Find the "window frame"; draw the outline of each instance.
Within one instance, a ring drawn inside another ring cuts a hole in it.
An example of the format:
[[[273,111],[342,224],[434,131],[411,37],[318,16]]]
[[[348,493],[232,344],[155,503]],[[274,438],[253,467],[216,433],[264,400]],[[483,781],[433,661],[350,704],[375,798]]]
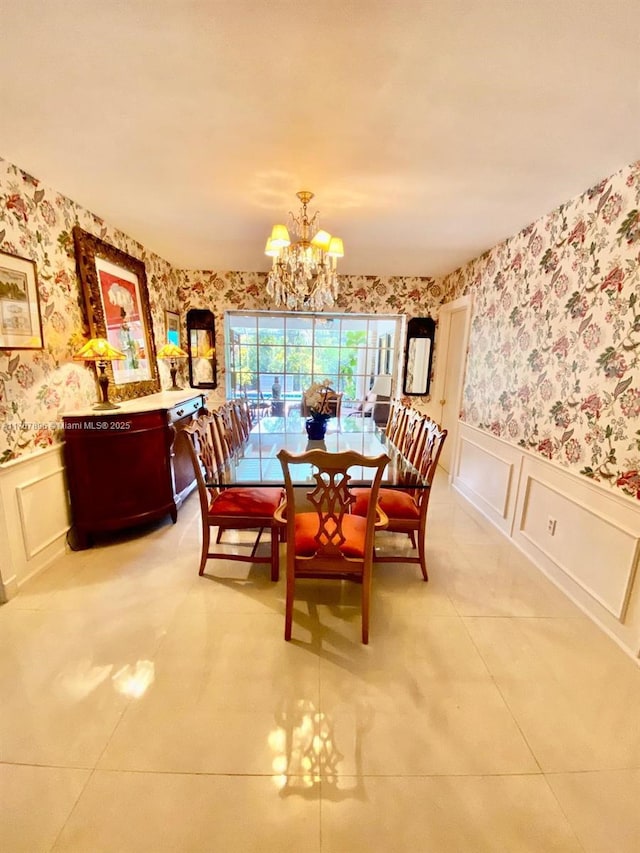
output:
[[[394,393],[399,390],[402,365],[402,344],[406,335],[406,316],[396,314],[382,314],[237,310],[229,310],[224,313],[225,341],[225,391],[228,399],[245,397],[252,402],[271,401],[273,379],[278,375],[285,402],[295,403],[311,382],[329,378],[336,391],[345,391],[345,386],[355,382],[355,394],[345,396],[346,410],[365,411],[369,393],[377,376],[381,373],[391,373]],[[311,371],[291,370],[287,348],[292,349],[309,346]],[[268,346],[283,350],[283,364],[277,369],[262,369],[260,351]],[[324,346],[333,351],[337,350],[337,371],[329,374],[315,367]],[[255,320],[255,326],[248,342],[237,336],[237,318],[251,318]],[[354,322],[364,334],[362,346],[345,344],[344,336]],[[260,334],[273,323],[273,329],[282,330],[282,343],[260,343]],[[337,342],[323,341],[318,327],[339,322]],[[255,371],[249,372],[242,360],[243,347],[256,347]],[[309,336],[309,342],[294,344],[289,341],[293,330],[305,331]],[[341,373],[348,358],[353,362],[350,351],[356,351],[358,363],[354,372],[347,374]],[[236,375],[244,373],[255,378],[249,387]]]

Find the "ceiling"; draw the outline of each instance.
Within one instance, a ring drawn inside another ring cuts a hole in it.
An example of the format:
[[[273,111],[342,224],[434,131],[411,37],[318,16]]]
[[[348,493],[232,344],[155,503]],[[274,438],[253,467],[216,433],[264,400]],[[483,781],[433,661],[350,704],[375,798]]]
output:
[[[0,26],[0,155],[103,218],[178,267],[208,270],[267,270],[264,244],[273,222],[285,222],[289,209],[297,210],[296,190],[311,189],[323,228],[344,239],[346,255],[338,271],[351,274],[440,275],[451,271],[640,156],[640,2],[636,0],[381,0],[224,0],[22,0],[3,4]]]

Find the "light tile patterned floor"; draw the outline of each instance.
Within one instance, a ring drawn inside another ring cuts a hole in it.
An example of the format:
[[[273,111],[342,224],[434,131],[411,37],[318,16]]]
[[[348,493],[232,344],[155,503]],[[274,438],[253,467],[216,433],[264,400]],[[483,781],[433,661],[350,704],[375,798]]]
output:
[[[640,669],[438,477],[432,498],[429,522],[430,583],[424,583],[416,566],[383,563],[375,569],[370,646],[360,645],[359,588],[344,584],[309,581],[299,586],[292,643],[282,640],[284,580],[272,585],[263,566],[224,562],[209,565],[216,577],[198,578],[197,497],[189,498],[174,527],[169,521],[140,534],[65,556],[0,610],[0,846],[3,853],[167,851],[333,853],[436,853],[496,851],[637,853],[640,846]]]

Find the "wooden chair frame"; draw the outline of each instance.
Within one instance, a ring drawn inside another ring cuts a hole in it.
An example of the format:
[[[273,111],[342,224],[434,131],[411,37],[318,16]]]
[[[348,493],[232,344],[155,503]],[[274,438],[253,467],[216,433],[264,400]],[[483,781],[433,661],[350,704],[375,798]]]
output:
[[[328,578],[353,580],[362,584],[362,643],[368,643],[371,581],[375,529],[386,525],[386,517],[378,508],[376,500],[383,472],[390,458],[385,454],[370,458],[355,451],[335,453],[315,449],[295,455],[282,448],[278,454],[285,480],[286,501],[276,512],[276,520],[286,527],[286,574],[285,641],[291,638],[296,578]],[[364,538],[362,541],[363,525],[358,524],[356,533],[351,507],[355,499],[351,491],[349,471],[355,466],[364,466],[375,470],[371,491],[371,503],[364,528]],[[297,505],[296,492],[291,473],[291,467],[297,465],[315,465],[314,488],[306,493],[308,504],[304,507]],[[357,536],[359,545],[364,541],[362,556],[346,556],[344,552]],[[311,540],[307,531],[305,541],[311,553],[298,553],[304,523],[305,530],[316,530]]]
[[[417,518],[407,518],[395,517],[387,505],[386,510],[388,517],[388,524],[386,530],[393,533],[408,533],[413,548],[418,550],[417,556],[400,554],[380,556],[376,551],[373,561],[378,563],[401,562],[414,563],[420,565],[424,582],[428,581],[428,574],[426,556],[426,524],[431,488],[442,448],[447,435],[447,430],[442,430],[437,423],[426,416],[422,421],[423,437],[415,440],[420,442],[420,453],[412,462],[426,482],[427,487],[413,490],[408,496],[413,502],[417,510]],[[385,508],[385,494],[380,494],[377,498]]]
[[[273,506],[270,512],[264,514],[246,513],[216,513],[216,504],[223,493],[226,500],[237,496],[240,501],[251,497],[252,487],[232,487],[222,490],[206,486],[205,477],[211,481],[219,468],[212,429],[215,417],[209,414],[200,416],[178,434],[176,441],[184,442],[195,471],[200,504],[202,524],[202,546],[199,573],[202,577],[208,559],[219,559],[257,563],[270,565],[272,582],[279,580],[279,540],[280,526],[274,519],[273,513],[283,494],[281,487],[265,487],[260,489],[260,493],[273,492]],[[213,526],[221,530],[231,529],[240,530],[259,529],[250,554],[237,554],[210,550],[210,531]],[[257,556],[257,548],[264,528],[269,528],[271,534],[270,553],[269,557]]]

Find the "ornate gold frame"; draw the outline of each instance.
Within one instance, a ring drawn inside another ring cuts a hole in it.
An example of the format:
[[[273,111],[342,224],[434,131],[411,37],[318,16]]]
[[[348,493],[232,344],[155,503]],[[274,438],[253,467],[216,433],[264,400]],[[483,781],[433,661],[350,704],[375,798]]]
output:
[[[148,295],[145,267],[143,262],[110,245],[75,225],[73,231],[77,268],[84,295],[90,333],[92,337],[109,338],[109,330],[113,337],[114,325],[107,329],[106,312],[103,296],[103,288],[97,264],[101,259],[122,272],[122,281],[132,286],[138,301],[139,316],[144,337],[144,357],[140,362],[148,362],[148,367],[140,368],[139,372],[148,374],[135,381],[118,381],[110,362],[106,369],[110,381],[111,397],[116,400],[128,400],[161,391],[152,320]],[[118,342],[115,338],[111,343],[119,349]]]

